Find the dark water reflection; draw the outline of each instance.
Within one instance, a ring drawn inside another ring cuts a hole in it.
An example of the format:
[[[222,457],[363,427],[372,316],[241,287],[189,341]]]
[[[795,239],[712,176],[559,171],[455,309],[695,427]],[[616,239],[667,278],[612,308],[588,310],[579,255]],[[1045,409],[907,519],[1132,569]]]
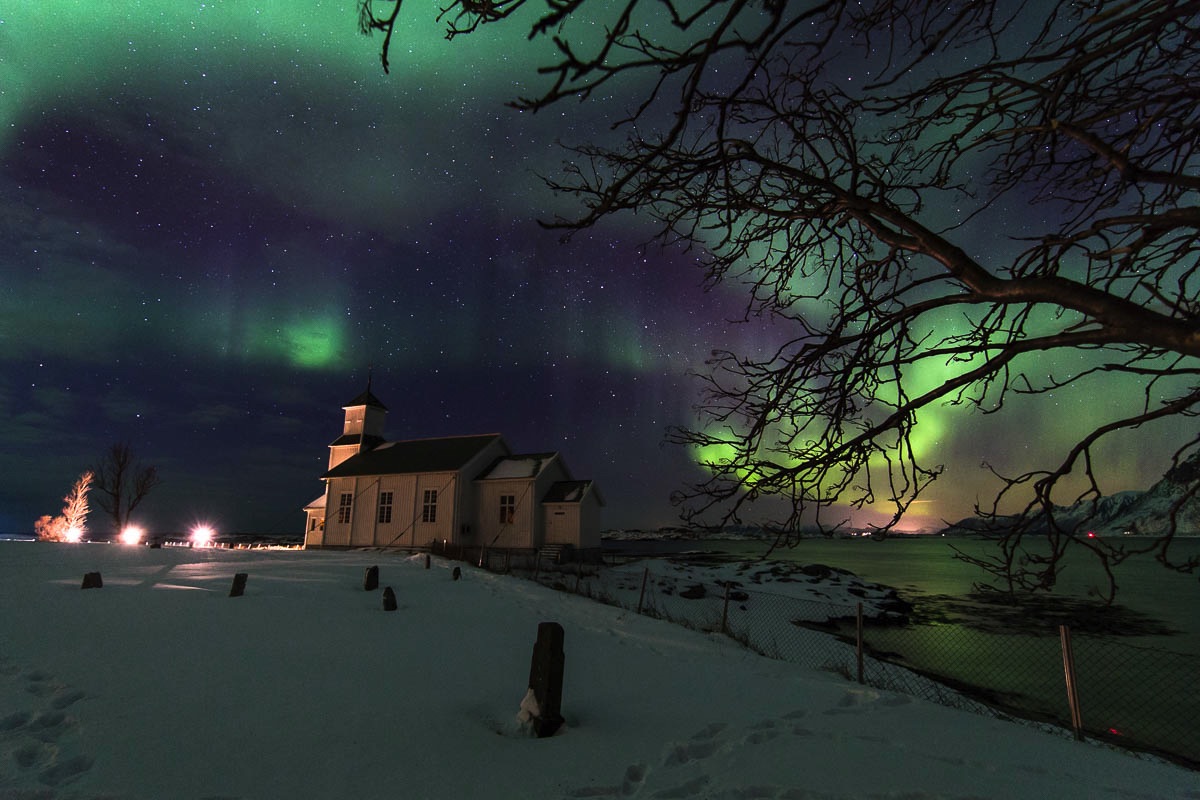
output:
[[[927,537],[894,537],[886,539],[805,539],[793,548],[775,551],[770,558],[811,564],[818,563],[851,571],[865,580],[893,587],[915,607],[908,626],[866,629],[867,646],[891,660],[954,686],[986,687],[969,693],[1022,715],[1069,725],[1058,624],[1070,625],[1088,733],[1128,747],[1148,747],[1182,757],[1193,766],[1200,764],[1200,692],[1195,692],[1196,659],[1200,656],[1200,579],[1170,571],[1146,556],[1128,561],[1117,568],[1118,593],[1115,608],[1105,608],[1093,589],[1104,584],[1104,573],[1081,554],[1068,562],[1053,593],[1013,603],[1004,598],[973,593],[974,585],[988,576],[955,556],[951,544],[971,554],[983,554],[991,545],[985,541]],[[763,557],[769,545],[744,541],[607,542],[605,546],[644,556],[704,551],[741,559]],[[1188,539],[1174,545],[1180,558],[1200,553],[1200,539]]]
[[[1047,635],[1057,635],[1057,624],[1077,619],[1087,628],[1102,625],[1106,615],[1117,633],[1145,644],[1200,655],[1200,581],[1197,576],[1170,572],[1148,556],[1129,560],[1116,569],[1118,591],[1115,611],[1104,612],[1093,588],[1104,585],[1104,572],[1082,555],[1068,559],[1055,591],[1033,602],[1031,608],[1016,608],[995,598],[988,602],[971,598],[975,584],[990,577],[955,556],[952,546],[973,555],[985,553],[992,545],[984,541],[933,536],[847,539],[804,539],[795,547],[774,550],[770,558],[824,564],[849,570],[865,580],[892,586],[918,608],[918,620],[929,622],[956,622],[976,609],[993,617],[1000,626],[1005,618],[1026,633],[1031,620],[1046,619]],[[764,542],[719,540],[677,541],[606,542],[606,547],[648,556],[696,551],[717,552],[740,558],[762,558],[769,546]],[[1175,543],[1180,558],[1200,553],[1200,538],[1192,538]]]

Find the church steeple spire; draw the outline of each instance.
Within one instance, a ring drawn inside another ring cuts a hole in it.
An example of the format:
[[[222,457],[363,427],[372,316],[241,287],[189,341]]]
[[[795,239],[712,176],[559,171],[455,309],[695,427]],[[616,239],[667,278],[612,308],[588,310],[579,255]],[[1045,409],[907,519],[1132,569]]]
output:
[[[361,452],[371,450],[383,441],[383,432],[387,409],[371,391],[372,379],[369,371],[367,389],[342,407],[345,413],[343,434],[330,445],[329,470],[347,459]]]

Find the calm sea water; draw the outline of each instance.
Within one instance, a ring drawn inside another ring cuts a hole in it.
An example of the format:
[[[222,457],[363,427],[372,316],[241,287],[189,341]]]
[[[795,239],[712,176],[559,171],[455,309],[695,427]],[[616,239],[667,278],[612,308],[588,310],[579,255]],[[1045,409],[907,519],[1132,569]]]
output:
[[[849,570],[865,580],[892,586],[912,602],[939,595],[966,596],[976,583],[990,578],[977,568],[955,557],[953,546],[971,554],[981,554],[994,545],[980,540],[930,536],[919,537],[804,539],[796,547],[776,549],[770,558],[808,563],[820,563]],[[1200,655],[1200,576],[1169,571],[1149,557],[1140,557],[1123,563],[1116,572],[1118,587],[1117,603],[1157,620],[1179,632],[1175,635],[1138,637],[1140,643]],[[669,541],[613,544],[624,549],[641,549],[647,555],[695,550],[719,552],[746,558],[762,557],[768,547],[760,542],[711,540],[697,542]],[[1102,570],[1085,557],[1071,557],[1061,575],[1055,594],[1080,598],[1089,597],[1089,590],[1105,584]],[[1178,540],[1171,549],[1179,559],[1200,554],[1200,538]]]
[[[1117,603],[1156,622],[1156,628],[1176,631],[1169,635],[1157,632],[1117,636],[1073,636],[1085,718],[1088,729],[1127,746],[1153,746],[1200,763],[1200,692],[1195,692],[1196,659],[1200,657],[1200,578],[1172,572],[1148,557],[1129,560],[1117,569]],[[875,633],[910,665],[1020,698],[1015,707],[1046,711],[1068,720],[1056,623],[1047,622],[1039,635],[1037,622],[1018,631],[981,631],[959,624],[913,625]],[[976,555],[993,546],[984,541],[931,537],[895,537],[886,539],[805,539],[793,548],[773,551],[771,558],[847,569],[865,580],[891,586],[916,606],[944,604],[944,596],[965,597],[986,574],[956,557],[952,546]],[[719,541],[610,543],[614,546],[649,556],[690,551],[719,552],[742,558],[762,557],[768,546],[758,542]],[[1105,581],[1102,569],[1078,556],[1067,563],[1054,593],[1067,598],[1089,598],[1089,590]],[[1178,558],[1200,554],[1200,539],[1190,537],[1172,546]]]

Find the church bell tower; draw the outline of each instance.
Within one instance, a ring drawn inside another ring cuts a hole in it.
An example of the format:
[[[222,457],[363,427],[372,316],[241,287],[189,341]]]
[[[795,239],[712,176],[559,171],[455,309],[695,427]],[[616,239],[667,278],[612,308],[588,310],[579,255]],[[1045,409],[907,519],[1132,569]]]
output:
[[[330,455],[328,469],[332,469],[344,461],[360,452],[369,451],[384,441],[383,432],[387,409],[371,392],[371,380],[369,376],[367,389],[343,407],[345,413],[343,434],[329,445]]]

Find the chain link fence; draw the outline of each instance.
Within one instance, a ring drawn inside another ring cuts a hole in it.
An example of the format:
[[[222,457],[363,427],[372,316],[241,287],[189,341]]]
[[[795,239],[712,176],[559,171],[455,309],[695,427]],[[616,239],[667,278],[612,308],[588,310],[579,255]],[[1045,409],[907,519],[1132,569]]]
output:
[[[614,567],[591,564],[546,564],[534,553],[490,553],[481,550],[459,556],[483,568],[529,578],[547,586],[702,631],[724,634],[764,656],[838,674],[872,687],[908,694],[951,707],[1000,718],[1067,729],[1136,752],[1162,756],[1191,769],[1200,769],[1200,700],[1195,657],[1160,649],[1136,646],[1103,636],[1065,635],[1051,627],[1042,635],[979,630],[956,624],[910,624],[898,613],[863,619],[860,605],[815,601],[750,587],[660,575],[637,563]],[[1074,674],[1077,700],[1073,716],[1066,676]]]

